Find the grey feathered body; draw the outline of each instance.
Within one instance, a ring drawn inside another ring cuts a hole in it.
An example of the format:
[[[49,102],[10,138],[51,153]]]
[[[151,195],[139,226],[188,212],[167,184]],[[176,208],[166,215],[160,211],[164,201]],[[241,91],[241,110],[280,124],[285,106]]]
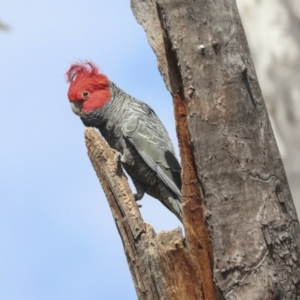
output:
[[[85,115],[83,114],[81,118],[83,122],[86,126],[92,126],[98,128],[101,133],[111,147],[122,154],[122,162],[126,171],[131,177],[136,187],[138,200],[142,198],[144,192],[158,199],[182,221],[181,188],[181,168],[175,155],[173,145],[165,128],[153,110],[146,104],[130,96],[117,87],[114,83],[110,82],[110,87],[112,95],[111,99],[100,109]]]

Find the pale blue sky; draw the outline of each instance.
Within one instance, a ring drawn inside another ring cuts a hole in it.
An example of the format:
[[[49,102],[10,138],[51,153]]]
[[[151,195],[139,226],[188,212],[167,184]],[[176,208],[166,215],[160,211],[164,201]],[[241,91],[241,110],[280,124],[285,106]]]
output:
[[[109,78],[133,96],[148,103],[160,115],[176,146],[172,102],[157,68],[156,59],[146,40],[143,30],[136,22],[130,9],[129,1],[106,1],[96,0],[76,1],[2,0],[0,4],[0,19],[11,26],[10,32],[0,32],[1,55],[0,60],[0,88],[1,92],[0,129],[1,148],[0,161],[0,300],[62,300],[137,299],[121,242],[104,195],[86,153],[83,136],[84,128],[80,121],[71,111],[66,94],[68,86],[63,76],[71,63],[79,59],[89,59],[95,62]],[[180,222],[157,201],[147,196],[142,202],[143,206],[141,210],[145,220],[158,230],[175,228]]]

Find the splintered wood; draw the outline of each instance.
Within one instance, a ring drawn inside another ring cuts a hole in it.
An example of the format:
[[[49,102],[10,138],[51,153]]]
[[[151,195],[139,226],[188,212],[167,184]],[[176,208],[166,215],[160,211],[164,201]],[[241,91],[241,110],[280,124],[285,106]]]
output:
[[[158,234],[156,234],[151,226],[144,223],[125,176],[119,162],[115,162],[116,152],[110,148],[100,135],[94,129],[88,128],[85,132],[85,138],[89,156],[104,191],[123,244],[125,253],[139,299],[146,299],[150,300],[161,299],[172,299],[176,300],[189,299],[214,299],[212,298],[204,298],[202,280],[198,277],[199,267],[195,262],[195,257],[192,257],[188,246],[184,241],[180,227],[169,232],[164,231]]]

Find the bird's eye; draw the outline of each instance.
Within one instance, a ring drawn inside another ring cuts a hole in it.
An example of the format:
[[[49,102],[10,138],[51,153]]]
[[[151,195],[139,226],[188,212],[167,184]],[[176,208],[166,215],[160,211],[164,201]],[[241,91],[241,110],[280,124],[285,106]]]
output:
[[[85,90],[82,94],[82,95],[84,99],[88,97],[87,96],[90,94],[86,91]]]

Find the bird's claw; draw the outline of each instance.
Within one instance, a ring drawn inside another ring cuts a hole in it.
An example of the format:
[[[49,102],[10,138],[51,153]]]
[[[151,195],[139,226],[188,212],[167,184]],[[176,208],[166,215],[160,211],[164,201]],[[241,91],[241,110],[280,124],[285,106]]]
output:
[[[134,198],[136,202],[140,200],[141,200],[141,196],[138,194],[133,194]],[[138,208],[141,208],[143,206],[141,204],[137,204]]]
[[[115,154],[112,162],[114,163],[112,164],[115,164],[119,162],[121,162],[122,159],[121,158],[122,156],[120,152],[116,152]]]
[[[112,160],[113,164],[119,163],[117,162],[125,163],[125,158],[120,152],[116,152],[114,156],[113,161]]]
[[[142,199],[143,195],[141,194],[133,194],[136,202]]]

